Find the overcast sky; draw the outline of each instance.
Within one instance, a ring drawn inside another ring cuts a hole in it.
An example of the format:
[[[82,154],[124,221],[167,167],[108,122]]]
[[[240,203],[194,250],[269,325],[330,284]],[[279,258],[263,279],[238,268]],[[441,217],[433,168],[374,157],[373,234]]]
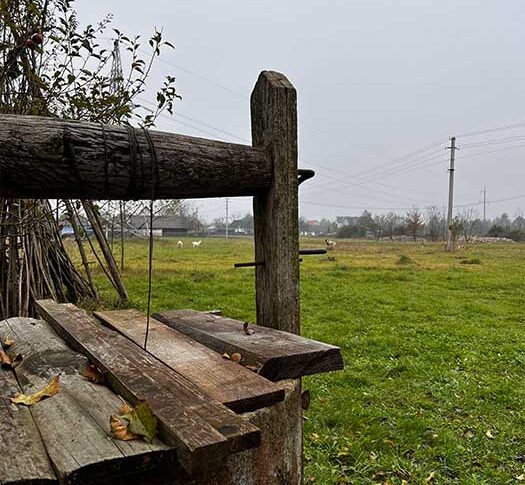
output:
[[[285,73],[298,90],[300,166],[317,170],[317,177],[301,186],[301,214],[309,219],[360,214],[365,207],[379,213],[391,209],[401,213],[414,206],[446,205],[448,184],[448,137],[457,135],[456,208],[473,207],[481,213],[482,187],[487,185],[487,214],[490,218],[506,210],[512,217],[525,206],[525,6],[522,0],[396,0],[288,0],[272,1],[150,0],[146,2],[115,0],[76,0],[81,23],[93,22],[107,13],[115,14],[114,26],[130,34],[149,34],[155,26],[164,28],[164,37],[176,45],[175,51],[166,51],[153,76],[152,87],[167,73],[177,76],[177,89],[184,99],[176,104],[176,117],[159,119],[158,127],[163,130],[250,144],[249,95],[260,70],[271,69]],[[224,200],[199,200],[194,203],[209,221],[224,214]],[[243,214],[251,209],[251,200],[244,198],[230,199],[232,214]],[[511,125],[517,127],[471,135],[477,132]],[[151,90],[145,97],[154,98]]]

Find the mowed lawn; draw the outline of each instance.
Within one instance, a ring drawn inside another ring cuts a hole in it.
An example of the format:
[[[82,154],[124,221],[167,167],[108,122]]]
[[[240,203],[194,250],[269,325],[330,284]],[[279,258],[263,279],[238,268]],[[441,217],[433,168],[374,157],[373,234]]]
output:
[[[305,336],[341,346],[347,366],[344,371],[305,379],[305,387],[311,390],[313,400],[305,422],[305,482],[320,484],[490,484],[525,483],[525,244],[481,245],[458,253],[444,253],[442,245],[338,241],[337,249],[326,256],[306,256],[301,266],[302,331]],[[187,238],[183,249],[176,249],[176,239],[155,240],[152,310],[177,308],[220,309],[228,316],[254,321],[254,269],[233,269],[233,263],[254,260],[251,239],[203,239],[201,248],[193,249]],[[147,291],[147,242],[137,241],[127,243],[125,279],[131,298],[130,306],[145,310]],[[109,303],[113,295],[100,274],[96,276]],[[302,247],[322,247],[322,241],[304,240]]]

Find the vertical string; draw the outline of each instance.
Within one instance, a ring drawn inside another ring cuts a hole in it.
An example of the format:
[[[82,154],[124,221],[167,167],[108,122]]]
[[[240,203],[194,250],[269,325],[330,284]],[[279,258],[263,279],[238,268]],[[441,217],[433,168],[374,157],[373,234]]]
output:
[[[147,306],[146,329],[144,344],[144,350],[147,350],[147,345],[149,333],[150,322],[152,287],[153,265],[153,251],[154,247],[153,232],[154,206],[154,202],[156,195],[155,187],[158,182],[158,167],[157,154],[153,142],[149,133],[146,129],[143,129],[150,151],[150,159],[151,163],[150,167],[151,171],[151,198],[149,208],[149,249],[148,272],[148,291]]]
[[[147,350],[147,345],[149,333],[150,323],[151,304],[152,286],[153,264],[153,216],[154,212],[153,210],[154,200],[151,198],[149,208],[149,238],[148,281],[147,313],[146,320],[146,330],[144,342],[144,350]]]

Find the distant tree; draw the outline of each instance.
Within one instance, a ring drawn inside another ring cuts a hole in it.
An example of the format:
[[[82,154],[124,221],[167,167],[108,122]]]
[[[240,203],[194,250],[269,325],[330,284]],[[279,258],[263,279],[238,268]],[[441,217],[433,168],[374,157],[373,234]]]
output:
[[[465,209],[458,217],[460,223],[461,229],[460,229],[465,245],[468,245],[471,241],[476,232],[476,226],[477,222],[476,214],[474,209]]]
[[[405,222],[407,229],[408,233],[410,234],[414,241],[416,241],[418,234],[425,225],[423,217],[421,213],[417,208],[413,208],[406,214],[405,218]]]
[[[448,227],[449,230],[451,235],[451,247],[446,249],[453,250],[457,247],[456,246],[457,240],[459,235],[462,233],[463,229],[463,223],[460,217],[456,216],[452,219],[452,220]]]
[[[444,219],[442,211],[440,208],[434,205],[426,208],[425,220],[426,226],[427,234],[431,241],[438,241],[443,233],[444,223]]]

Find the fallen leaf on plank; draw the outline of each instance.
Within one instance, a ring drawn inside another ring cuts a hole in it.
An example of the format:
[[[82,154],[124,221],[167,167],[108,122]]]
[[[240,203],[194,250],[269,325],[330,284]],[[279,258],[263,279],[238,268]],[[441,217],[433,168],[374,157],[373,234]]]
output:
[[[9,369],[13,369],[19,365],[23,360],[23,358],[21,354],[17,354],[13,357],[10,355],[2,351],[0,351],[0,362],[2,366],[3,367]]]
[[[231,356],[227,353],[226,352],[222,354],[222,357],[227,360],[231,360]]]
[[[89,364],[81,371],[81,375],[86,378],[90,381],[96,384],[106,384],[106,379],[103,373],[99,371],[99,370],[96,366]]]
[[[126,427],[127,431],[133,435],[139,436],[150,442],[154,439],[157,433],[157,418],[155,417],[146,401],[141,401],[138,405],[133,408],[126,405],[121,406],[120,411],[125,410],[126,412],[118,416],[115,415],[110,418],[110,426],[113,421],[115,427],[118,423],[113,419],[115,418],[123,424],[128,423]],[[123,432],[120,427],[118,427],[119,433]],[[119,439],[113,432],[113,427],[112,430],[113,435]],[[128,437],[125,439],[134,439]]]
[[[15,342],[14,340],[9,338],[4,338],[2,342],[3,347],[7,350],[8,349],[13,345],[15,344]]]
[[[128,428],[128,423],[116,415],[110,415],[110,429],[113,437],[119,440],[125,441],[138,439],[138,436],[130,432]]]
[[[0,351],[0,362],[2,367],[7,368],[13,368],[11,359],[4,351]]]
[[[233,362],[240,363],[242,359],[242,355],[239,353],[234,353],[231,355],[231,359]]]
[[[27,395],[25,394],[18,394],[15,396],[10,398],[14,404],[20,404],[28,406],[31,406],[37,403],[46,398],[51,397],[58,393],[60,389],[59,376],[53,377],[49,383],[41,390],[35,393]]]
[[[253,335],[255,332],[255,330],[251,328],[249,328],[249,326],[248,322],[244,322],[243,326],[243,330],[246,335]]]

